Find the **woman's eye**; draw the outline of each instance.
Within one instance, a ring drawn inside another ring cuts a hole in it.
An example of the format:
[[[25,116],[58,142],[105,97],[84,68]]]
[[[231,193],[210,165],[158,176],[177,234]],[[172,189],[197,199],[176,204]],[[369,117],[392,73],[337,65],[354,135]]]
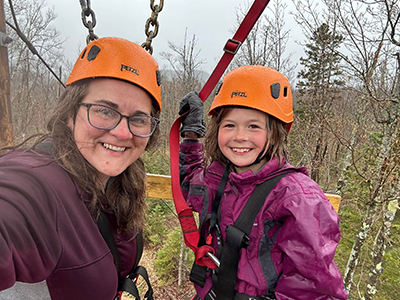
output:
[[[148,117],[142,116],[131,116],[129,120],[131,124],[137,126],[141,126],[148,125],[150,121]]]
[[[112,116],[114,115],[114,111],[110,109],[103,107],[101,107],[97,109],[97,113],[100,114],[104,115],[105,116]]]

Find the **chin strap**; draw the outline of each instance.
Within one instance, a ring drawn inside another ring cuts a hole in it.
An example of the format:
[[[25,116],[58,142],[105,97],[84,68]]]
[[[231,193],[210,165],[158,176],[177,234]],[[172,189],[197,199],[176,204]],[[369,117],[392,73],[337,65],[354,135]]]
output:
[[[213,248],[209,246],[205,249],[198,246],[200,235],[194,218],[192,209],[187,204],[182,194],[180,185],[179,164],[179,139],[180,135],[179,131],[182,117],[186,115],[186,113],[175,120],[171,128],[169,137],[170,143],[170,151],[171,181],[172,193],[175,205],[184,236],[185,244],[195,252],[196,262],[197,264],[215,269],[216,265],[213,259],[215,255]],[[228,40],[224,48],[224,54],[206,83],[200,92],[199,97],[204,101],[207,99],[223,74],[236,53],[259,18],[270,0],[255,0],[247,14],[243,20],[233,38]]]

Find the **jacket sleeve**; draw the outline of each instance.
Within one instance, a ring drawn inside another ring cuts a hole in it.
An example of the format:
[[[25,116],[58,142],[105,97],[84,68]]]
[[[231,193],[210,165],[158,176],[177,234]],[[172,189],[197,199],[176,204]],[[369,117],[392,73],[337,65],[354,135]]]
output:
[[[275,293],[278,300],[294,299],[298,300],[307,299],[318,299],[322,300],[333,299],[347,299],[348,295],[344,289],[342,276],[334,260],[335,251],[340,239],[340,233],[338,223],[338,216],[325,196],[315,182],[306,193],[304,190],[294,193],[287,197],[277,209],[277,217],[284,224],[276,238],[276,245],[283,253],[281,266],[282,274],[276,286]]]
[[[204,167],[203,144],[200,142],[192,140],[184,140],[180,145],[180,150],[179,163],[181,187],[182,193],[185,198],[188,205],[192,207],[195,211],[200,212],[203,204],[203,200],[201,196],[195,194],[204,194],[201,192],[197,192],[197,190],[203,190]]]
[[[54,269],[61,254],[61,243],[58,236],[56,214],[56,201],[52,189],[40,179],[32,168],[10,161],[2,161],[0,165],[0,290],[6,289],[14,285],[16,281],[31,283],[44,281]]]

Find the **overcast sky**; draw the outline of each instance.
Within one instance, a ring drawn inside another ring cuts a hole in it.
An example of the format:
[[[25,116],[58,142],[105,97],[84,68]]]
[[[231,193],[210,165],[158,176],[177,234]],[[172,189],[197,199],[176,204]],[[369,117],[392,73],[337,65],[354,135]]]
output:
[[[252,5],[253,1],[243,0],[164,0],[164,6],[158,17],[159,24],[159,32],[152,42],[153,48],[153,55],[161,67],[168,66],[168,62],[162,59],[158,53],[163,52],[172,52],[168,46],[168,40],[178,46],[183,44],[185,31],[187,27],[189,40],[194,34],[197,39],[197,50],[201,50],[199,58],[207,61],[201,68],[210,74],[223,54],[222,49],[226,41],[233,36],[232,30],[236,23],[236,10],[241,6],[242,8],[249,7],[248,2]],[[100,37],[111,36],[122,37],[142,45],[146,38],[144,28],[147,20],[151,15],[150,0],[90,0],[91,7],[95,14],[97,22],[93,32]],[[73,63],[85,45],[88,32],[81,19],[81,8],[79,0],[47,0],[48,7],[53,8],[58,16],[53,25],[61,32],[63,38],[67,38],[65,54]],[[302,40],[300,31],[289,12],[294,10],[290,0],[284,1],[287,5],[285,22],[288,29],[292,29],[288,52],[295,52],[294,64],[302,54],[302,49],[294,42]],[[272,0],[268,6],[272,7]],[[160,2],[156,0],[156,5]]]

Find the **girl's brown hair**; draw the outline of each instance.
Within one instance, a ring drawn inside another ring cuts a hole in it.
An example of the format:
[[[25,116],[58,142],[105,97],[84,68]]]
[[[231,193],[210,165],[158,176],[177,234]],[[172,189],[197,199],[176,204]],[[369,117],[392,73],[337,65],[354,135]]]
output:
[[[237,106],[225,106],[215,110],[208,124],[206,133],[204,146],[205,148],[205,158],[207,165],[213,161],[217,161],[225,166],[230,162],[222,153],[218,145],[218,137],[219,127],[222,121],[230,111],[236,108],[241,108],[250,109],[252,108]],[[288,159],[288,154],[286,149],[287,137],[288,133],[287,128],[287,124],[270,115],[265,113],[267,122],[267,136],[268,134],[267,141],[268,148],[266,151],[265,157],[269,160],[274,157],[278,158],[281,164],[283,163],[283,158]]]

